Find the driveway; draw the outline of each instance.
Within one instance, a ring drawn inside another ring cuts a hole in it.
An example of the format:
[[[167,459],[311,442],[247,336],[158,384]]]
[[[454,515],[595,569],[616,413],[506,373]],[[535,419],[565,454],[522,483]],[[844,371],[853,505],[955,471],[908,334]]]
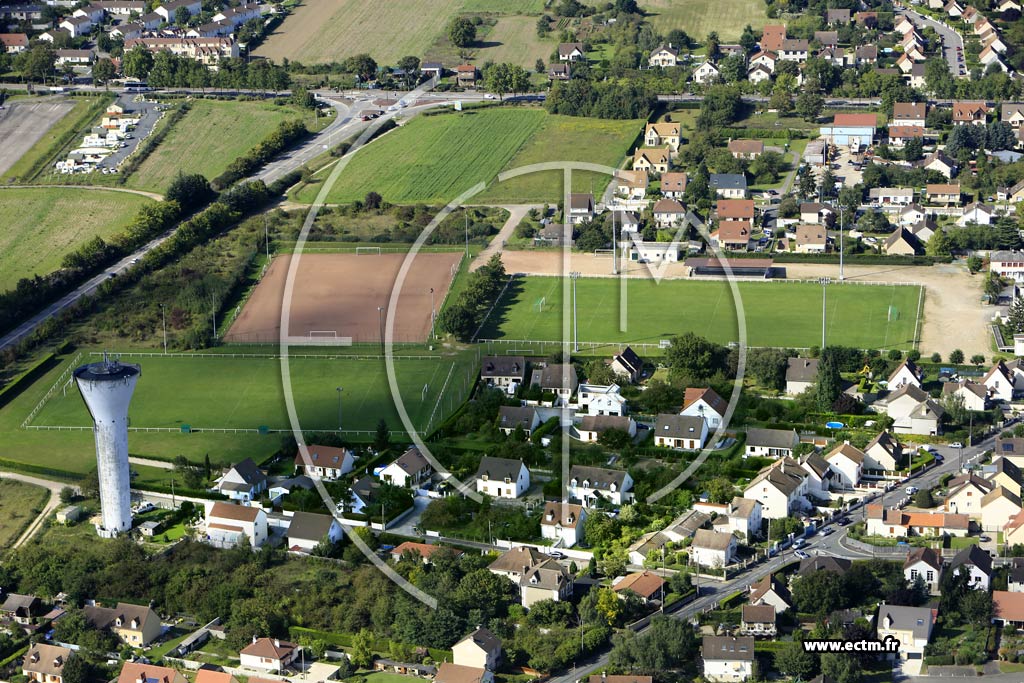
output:
[[[926,26],[935,30],[941,38],[943,55],[947,62],[951,73],[956,78],[961,77],[960,68],[962,52],[964,45],[962,36],[946,23],[936,21],[910,9],[897,9],[896,14],[904,14],[916,27]]]
[[[493,237],[485,249],[476,257],[471,265],[471,270],[476,270],[484,264],[495,254],[501,253],[506,243],[513,235],[515,229],[532,208],[543,209],[543,205],[536,204],[534,205],[509,205],[500,207],[509,211],[509,216],[497,235]]]
[[[413,502],[413,512],[406,516],[397,526],[389,527],[388,532],[393,534],[411,537],[418,537],[422,535],[415,529],[419,526],[421,517],[424,511],[433,499],[423,496],[415,496]]]

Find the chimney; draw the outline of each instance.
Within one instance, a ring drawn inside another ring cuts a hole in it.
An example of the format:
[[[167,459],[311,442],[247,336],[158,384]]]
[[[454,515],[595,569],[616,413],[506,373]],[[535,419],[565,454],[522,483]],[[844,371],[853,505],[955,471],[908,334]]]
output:
[[[274,642],[274,644],[276,648],[280,648],[281,647],[281,643],[279,639],[275,639]]]
[[[256,634],[253,634],[252,639],[252,644],[256,644],[258,639]]]
[[[146,678],[144,672],[140,673],[136,683],[146,683]]]

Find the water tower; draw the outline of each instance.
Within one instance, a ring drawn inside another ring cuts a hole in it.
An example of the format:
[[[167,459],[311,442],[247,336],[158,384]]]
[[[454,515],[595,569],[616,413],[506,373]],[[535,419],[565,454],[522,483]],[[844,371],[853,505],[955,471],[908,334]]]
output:
[[[138,365],[121,363],[104,357],[102,361],[81,366],[74,371],[74,378],[94,423],[102,523],[98,530],[100,536],[108,538],[130,531],[132,524],[128,446],[128,407],[142,368]]]

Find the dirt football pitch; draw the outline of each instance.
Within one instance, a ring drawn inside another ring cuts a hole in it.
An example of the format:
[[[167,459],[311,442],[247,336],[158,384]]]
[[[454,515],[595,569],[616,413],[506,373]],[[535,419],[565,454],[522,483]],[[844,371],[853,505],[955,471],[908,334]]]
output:
[[[324,337],[335,331],[338,337],[350,337],[355,342],[380,342],[380,322],[378,307],[386,308],[405,254],[350,254],[303,254],[296,278],[294,296],[291,304],[290,335]],[[452,281],[452,273],[463,255],[459,252],[419,254],[414,260],[403,284],[395,316],[394,342],[423,342],[428,338],[430,329],[431,289],[438,311]],[[291,255],[277,256],[225,337],[228,342],[278,342],[283,294]]]

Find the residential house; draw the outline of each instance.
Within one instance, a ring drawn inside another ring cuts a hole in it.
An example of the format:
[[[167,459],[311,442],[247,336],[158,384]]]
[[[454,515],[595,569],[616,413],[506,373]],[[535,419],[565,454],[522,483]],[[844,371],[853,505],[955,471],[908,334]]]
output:
[[[89,605],[83,608],[84,619],[92,628],[109,631],[122,642],[130,647],[139,648],[147,647],[162,634],[161,619],[151,607],[118,602],[115,608],[111,608]]]
[[[453,557],[460,557],[464,552],[450,547],[433,544],[420,543],[410,541],[406,541],[393,548],[390,552],[393,561],[397,563],[405,557],[416,558],[424,565],[431,564],[433,556],[439,553],[449,553]]]
[[[507,435],[512,434],[518,426],[528,437],[540,424],[540,418],[535,406],[500,406],[498,417],[498,427],[501,432]]]
[[[452,647],[453,663],[458,666],[481,668],[491,671],[497,670],[502,661],[502,641],[487,628],[480,627],[460,640]]]
[[[663,601],[665,593],[665,582],[663,578],[650,571],[643,571],[629,574],[616,580],[612,586],[612,590],[621,598],[625,598],[628,593],[636,595],[644,605],[657,601]]]
[[[749,81],[755,85],[770,80],[773,72],[766,66],[759,64],[749,68],[747,75]]]
[[[776,611],[772,605],[756,605],[744,604],[741,609],[740,635],[747,636],[769,638],[774,638],[777,634]]]
[[[843,25],[851,23],[851,13],[849,9],[828,9],[826,12],[825,20],[828,25]]]
[[[576,402],[579,409],[577,415],[581,413],[592,416],[605,415],[621,416],[627,412],[627,400],[622,396],[620,387],[616,384],[606,385],[597,385],[584,383],[579,385]]]
[[[886,254],[893,255],[906,255],[911,256],[923,253],[924,249],[923,245],[913,232],[904,227],[899,227],[884,241],[883,248]]]
[[[828,237],[826,228],[824,226],[811,224],[801,224],[796,227],[795,236],[795,249],[797,253],[815,253],[822,254],[827,251],[828,243]]]
[[[723,174],[715,173],[710,175],[709,184],[711,188],[715,190],[717,196],[726,199],[741,200],[746,197],[747,189],[747,183],[745,175],[741,174]]]
[[[777,59],[777,55],[773,52],[767,51],[759,51],[752,56],[748,62],[751,68],[760,66],[768,70],[769,75],[774,72]]]
[[[914,361],[907,359],[900,364],[888,377],[887,386],[890,390],[894,390],[910,383],[920,389],[924,373],[921,369]]]
[[[686,173],[680,172],[667,172],[662,174],[660,181],[660,190],[663,196],[679,200],[684,197],[688,179]]]
[[[420,71],[427,79],[440,79],[444,73],[444,68],[442,62],[430,61],[421,62]]]
[[[890,657],[917,660],[923,659],[925,650],[936,622],[938,610],[928,607],[912,607],[886,604],[882,604],[879,609],[877,620],[877,639],[883,640],[890,635],[900,643],[898,653],[889,653]]]
[[[22,661],[22,674],[34,683],[63,683],[63,672],[65,664],[72,656],[76,656],[72,650],[68,648],[42,643],[31,643]]]
[[[965,574],[969,577],[968,586],[973,589],[989,592],[993,570],[992,556],[974,543],[965,547],[957,553],[950,563],[949,570],[955,574]]]
[[[494,673],[481,667],[462,666],[449,662],[444,662],[439,667],[433,679],[435,683],[494,683]]]
[[[1009,522],[1021,511],[1022,505],[1020,496],[1004,486],[997,486],[982,499],[981,526],[984,531],[1002,531]]]
[[[840,68],[846,67],[846,52],[844,48],[832,46],[822,48],[817,55],[817,58],[827,62],[833,66]],[[835,33],[833,32],[815,32],[818,33]]]
[[[202,3],[198,0],[169,0],[161,5],[154,8],[154,12],[161,15],[165,21],[170,23],[175,21],[176,14],[180,8],[185,8],[191,16],[198,15],[202,10]]]
[[[686,214],[686,209],[678,200],[671,198],[662,198],[655,203],[652,210],[653,217],[658,226],[662,228],[671,228],[681,226],[684,221]]]
[[[781,46],[783,41],[787,39],[787,34],[785,25],[767,25],[763,27],[763,32],[758,46],[764,51],[777,51]]]
[[[522,461],[488,456],[483,456],[475,476],[477,492],[496,498],[517,499],[527,492],[530,486],[530,472]]]
[[[617,183],[616,188],[616,192],[621,196],[629,200],[643,200],[646,196],[649,180],[647,174],[642,171],[636,170],[617,170],[616,175]],[[619,211],[616,218],[621,219],[623,213],[635,217],[635,213],[625,211]],[[626,229],[625,225],[621,220],[617,220],[617,223]]]
[[[1011,186],[997,189],[996,200],[1000,202],[1011,203],[1018,203],[1024,200],[1024,179]],[[1020,129],[1018,129],[1018,136],[1020,133]]]
[[[670,67],[677,66],[679,62],[679,50],[670,44],[660,46],[651,52],[648,61],[650,67]]]
[[[79,38],[92,32],[93,23],[87,16],[78,16],[65,19],[58,24],[58,27],[65,30],[70,34],[71,38]]]
[[[963,403],[964,408],[971,411],[985,411],[988,401],[988,390],[984,385],[968,380],[961,380],[955,382],[951,381],[943,383],[943,398],[950,396],[957,396]]]
[[[720,79],[720,70],[710,61],[703,61],[693,72],[692,79],[699,84],[706,84],[715,82]]]
[[[800,203],[799,209],[800,213],[800,221],[804,224],[827,224],[832,222],[836,216],[836,212],[833,207],[827,204],[812,202]]]
[[[931,595],[939,595],[941,578],[943,573],[943,560],[940,554],[935,549],[924,547],[926,548],[916,548],[909,552],[908,556],[903,566],[904,579],[912,586],[919,577],[928,588]]]
[[[626,432],[631,438],[637,435],[637,422],[631,418],[620,415],[588,415],[581,420],[577,427],[577,431],[580,435],[580,441],[598,441],[605,432],[613,429],[619,431]]]
[[[485,356],[482,360],[480,378],[485,384],[505,389],[509,394],[513,393],[525,380],[527,365],[524,356]]]
[[[911,203],[900,210],[898,220],[901,225],[908,225],[917,223],[927,218],[927,214],[921,206],[915,203]]]
[[[617,377],[622,377],[626,378],[631,382],[635,382],[642,378],[643,372],[643,362],[631,347],[627,347],[612,357],[610,367]]]
[[[885,508],[881,504],[866,506],[867,534],[890,538],[901,538],[909,536],[952,536],[963,537],[967,535],[969,527],[968,515],[960,514],[921,512],[909,512],[895,508]]]
[[[714,683],[736,682],[745,681],[753,676],[753,668],[755,641],[753,637],[711,636],[703,636],[701,652],[704,678]]]
[[[1024,103],[1002,103],[1001,107],[1000,118],[1001,122],[1009,123],[1014,130],[1019,129],[1024,123]],[[0,36],[1,41],[3,36]]]
[[[249,507],[217,501],[208,505],[206,513],[206,541],[215,547],[232,548],[244,543],[254,548],[260,547],[269,539],[267,515],[260,507]]]
[[[957,168],[954,162],[941,150],[937,150],[920,162],[917,163],[923,168],[936,171],[948,178],[952,178],[956,172]]]
[[[963,514],[976,520],[981,518],[982,510],[982,499],[991,492],[995,487],[992,483],[971,473],[956,475],[947,484],[947,494],[942,507],[946,512]]]
[[[856,66],[859,66],[867,64],[873,64],[877,63],[878,57],[878,49],[877,45],[858,45],[854,51],[854,61]]]
[[[120,683],[187,683],[185,676],[180,672],[172,668],[134,662],[125,662],[115,682]]]
[[[806,471],[796,462],[788,458],[780,458],[776,463],[761,470],[756,477],[749,482],[743,491],[743,497],[760,502],[762,509],[762,516],[766,519],[780,519],[789,516],[790,512],[807,506],[806,495],[808,488]]]
[[[0,617],[7,619],[24,626],[32,623],[33,618],[42,614],[42,604],[38,597],[31,595],[26,595],[14,593],[8,593],[0,606]]]
[[[752,231],[751,222],[747,221],[729,221],[719,223],[718,229],[710,235],[712,247],[729,251],[745,251],[749,249]]]
[[[865,455],[864,464],[864,471],[894,471],[902,465],[903,453],[902,447],[897,440],[888,433],[883,431],[870,441],[864,450]]]
[[[907,228],[910,232],[920,243],[925,244],[940,228],[935,219],[931,218],[927,218],[911,225]]]
[[[990,110],[985,102],[977,101],[955,101],[953,105],[952,121],[953,125],[985,125],[987,122],[987,115]]]
[[[807,558],[803,558],[800,563],[796,573],[796,578],[804,578],[817,572],[825,571],[832,572],[841,577],[845,575],[852,566],[852,561],[848,559],[826,555],[816,555]]]
[[[592,219],[595,212],[595,206],[593,194],[587,193],[570,193],[568,203],[568,220],[570,224],[576,225]]]
[[[29,39],[26,33],[0,33],[0,43],[7,54],[16,54],[25,51],[28,47]]]
[[[281,674],[292,665],[297,658],[301,648],[296,644],[274,638],[259,638],[253,634],[252,642],[240,651],[240,663],[242,667]]]
[[[459,87],[475,87],[477,81],[478,73],[476,66],[469,64],[463,64],[455,67],[456,82]]]
[[[912,204],[914,200],[914,190],[911,188],[871,188],[869,191],[869,199],[873,205],[880,206],[908,206]]]
[[[812,386],[816,380],[818,369],[819,359],[795,357],[787,359],[787,368],[785,377],[786,385],[786,394],[793,396],[801,394]]]
[[[378,475],[380,480],[399,487],[408,488],[416,488],[425,482],[429,481],[434,471],[432,466],[416,446],[408,449],[400,456],[385,467]]]
[[[644,534],[627,548],[627,557],[630,564],[638,565],[642,565],[649,559],[661,557],[660,553],[664,550],[665,546],[670,543],[676,542],[673,537],[666,533],[658,531]],[[695,534],[696,529],[692,530]]]
[[[570,364],[556,364],[550,363],[540,370],[535,370],[530,382],[539,386],[543,392],[549,392],[555,395],[555,405],[567,405],[579,386],[577,374],[574,366]]]
[[[765,457],[774,458],[791,457],[799,442],[799,438],[795,430],[783,430],[756,428],[747,429],[745,453],[743,457]]]
[[[1011,564],[1007,566],[1008,576],[1008,590],[1011,592],[1020,593],[1024,592],[1024,560],[1021,558],[1011,558]]]
[[[869,146],[873,143],[877,127],[877,117],[873,114],[836,114],[831,125],[820,127],[818,136],[833,145],[841,147],[847,147],[854,150]]]
[[[1009,71],[1009,67],[1004,63],[1000,57],[999,52],[991,45],[987,45],[978,53],[978,59],[983,66],[987,67],[996,64],[1001,70],[1005,72]],[[994,37],[994,41],[998,41],[998,37]]]
[[[581,502],[587,507],[593,507],[597,502],[597,498],[602,498],[616,506],[631,502],[633,498],[632,489],[633,481],[628,472],[603,468],[578,465],[573,465],[570,470],[567,490],[570,498]]]
[[[1024,626],[1024,593],[995,590],[992,594],[993,610],[993,622],[1006,626],[1013,625],[1019,629]]]
[[[784,582],[776,578],[774,574],[769,574],[751,586],[749,600],[750,605],[771,605],[778,614],[784,612],[792,607],[792,597],[788,588]]]
[[[287,531],[287,546],[290,551],[300,553],[309,554],[323,542],[332,545],[341,541],[343,534],[340,524],[333,516],[324,514],[296,511],[291,518]]]
[[[862,11],[854,14],[854,22],[859,25],[863,26],[866,28],[876,28],[878,21],[878,13],[873,11]]]
[[[909,103],[905,102],[898,102],[893,104],[893,111],[891,124],[901,126],[914,126],[922,128],[926,127],[927,104],[924,102]]]
[[[233,500],[245,502],[258,499],[267,488],[267,477],[249,457],[232,467],[216,482],[215,487],[218,492]]]
[[[1006,365],[1003,361],[997,361],[982,379],[981,383],[987,388],[993,401],[1009,402],[1013,400],[1014,384],[1014,379]]]
[[[725,527],[728,532],[739,536],[748,542],[762,535],[761,530],[763,513],[760,502],[736,496],[729,504],[724,506],[725,510],[721,511],[715,519],[715,526],[718,527],[721,520],[727,521]]]
[[[815,31],[813,35],[814,41],[827,48],[835,48],[838,44],[838,32],[833,30],[834,31]]]
[[[1006,488],[1018,497],[1021,493],[1022,480],[1023,481],[1021,470],[1008,458],[999,457],[994,460],[991,465],[985,467],[984,472],[987,480],[995,486],[1002,486]]]
[[[926,184],[926,197],[929,202],[933,204],[952,205],[959,205],[961,201],[961,191],[959,183],[951,184]]]
[[[544,510],[540,521],[542,538],[561,542],[554,544],[563,547],[571,547],[584,540],[584,525],[587,515],[586,508],[581,505],[550,501],[545,503]]]
[[[692,543],[689,548],[690,557],[693,563],[703,567],[721,568],[732,564],[735,558],[737,545],[736,538],[733,534],[704,529],[698,529],[694,535]]]
[[[566,81],[570,80],[572,76],[570,63],[557,63],[548,65],[548,78],[552,81]]]
[[[833,449],[823,458],[829,463],[829,467],[833,474],[832,481],[839,488],[845,490],[851,490],[860,484],[865,458],[864,452],[852,445],[847,441]]]
[[[724,419],[727,408],[727,402],[711,388],[687,387],[684,392],[684,400],[679,415],[699,417],[703,418],[710,429],[717,429]]]
[[[693,416],[670,414],[658,414],[654,428],[655,444],[656,446],[688,450],[697,450],[704,447],[708,434],[708,422],[700,416]]]
[[[678,150],[682,140],[680,124],[675,122],[663,122],[661,123],[648,123],[645,130],[645,145],[648,147],[668,147],[674,152]]]
[[[976,202],[972,202],[965,207],[962,215],[957,220],[957,225],[963,227],[969,224],[986,225],[991,224],[995,217],[995,211],[993,206]]]
[[[764,151],[764,144],[762,140],[744,139],[729,140],[728,149],[734,158],[752,160],[760,156]]]
[[[716,203],[716,214],[721,227],[721,223],[742,221],[748,224],[752,223],[755,217],[755,206],[753,200],[739,199],[719,199]]]
[[[339,479],[353,470],[355,462],[355,458],[351,451],[345,448],[316,445],[310,445],[306,448],[310,461],[307,463],[300,448],[295,458],[296,471],[315,479],[321,479],[331,481]]]
[[[645,172],[649,175],[666,173],[669,169],[670,157],[670,149],[666,148],[640,148],[634,154],[632,168],[635,170],[640,170]]]
[[[559,60],[564,62],[585,61],[584,45],[579,42],[570,42],[568,43],[560,43],[558,46],[558,52]]]
[[[179,57],[183,57],[197,61],[212,69],[216,69],[222,59],[237,59],[239,55],[239,46],[233,37],[221,37],[192,38],[182,37],[142,37],[125,40],[125,50],[129,51],[138,46],[142,46],[152,53],[169,52]],[[139,21],[144,21],[146,17]]]
[[[805,39],[787,39],[783,40],[778,49],[774,50],[777,55],[779,60],[788,61],[804,62],[808,59],[809,47],[809,41]]]
[[[927,435],[938,434],[941,430],[941,419],[945,410],[920,388],[912,384],[905,384],[887,397],[884,411],[894,420],[893,429],[897,433],[923,434]]]
[[[996,251],[991,253],[989,257],[990,265],[990,272],[994,272],[1001,277],[1011,279],[1020,282],[1024,281],[1024,252],[1006,251]]]
[[[889,145],[893,147],[900,148],[904,147],[906,143],[912,140],[918,140],[923,142],[925,137],[925,128],[917,126],[890,126],[888,129],[888,135]]]
[[[639,216],[636,212],[617,209],[612,212],[614,224],[618,226],[620,231],[623,235],[624,239],[628,239],[628,233],[638,234],[640,227],[640,221]],[[634,172],[640,174],[646,187],[647,179],[646,175],[641,172]],[[643,199],[643,197],[638,197],[635,199]]]

